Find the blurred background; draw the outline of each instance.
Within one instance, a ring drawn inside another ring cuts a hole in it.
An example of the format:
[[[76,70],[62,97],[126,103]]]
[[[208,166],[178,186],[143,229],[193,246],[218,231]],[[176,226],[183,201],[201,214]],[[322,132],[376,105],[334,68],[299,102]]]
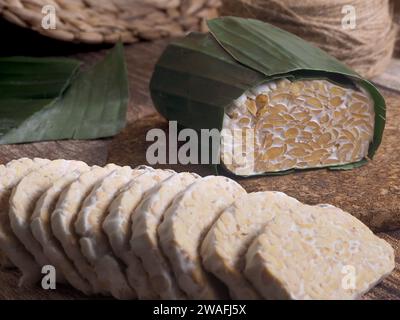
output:
[[[94,50],[114,43],[120,40],[127,44],[181,36],[190,31],[207,31],[205,20],[222,15],[231,15],[255,18],[274,24],[312,42],[352,67],[365,77],[373,77],[383,73],[391,62],[392,56],[400,54],[400,34],[397,27],[400,22],[400,1],[395,0],[250,0],[0,0],[0,30],[2,37],[1,55],[20,54],[63,54],[76,51]],[[53,13],[56,24],[55,28],[43,28],[43,21],[51,23]],[[351,24],[353,17],[355,24]]]

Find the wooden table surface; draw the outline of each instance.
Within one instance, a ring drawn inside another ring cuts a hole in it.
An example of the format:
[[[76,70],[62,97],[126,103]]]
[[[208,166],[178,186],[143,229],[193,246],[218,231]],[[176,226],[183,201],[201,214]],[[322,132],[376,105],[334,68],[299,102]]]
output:
[[[348,211],[362,220],[393,245],[397,253],[396,270],[379,285],[365,295],[365,299],[400,299],[400,145],[398,141],[400,134],[400,94],[392,90],[382,90],[388,105],[388,121],[382,146],[376,158],[365,167],[345,172],[334,172],[326,170],[312,170],[280,177],[271,177],[242,179],[238,181],[249,191],[272,190],[283,191],[308,204],[325,203],[336,205]],[[155,63],[168,41],[163,40],[152,43],[142,43],[124,47],[128,68],[131,96],[127,117],[127,127],[114,138],[91,141],[63,141],[35,143],[18,145],[0,146],[0,162],[5,163],[10,160],[22,157],[43,157],[53,159],[59,158],[83,160],[90,164],[103,165],[108,162],[134,166],[145,163],[145,152],[149,143],[145,141],[145,133],[153,127],[167,128],[166,122],[155,112],[150,99],[148,89],[149,80]],[[45,39],[31,32],[19,29],[0,21],[0,34],[9,45],[0,49],[0,55],[32,55],[43,56],[66,55],[80,59],[89,65],[100,59],[107,52],[107,48],[65,44],[52,40]],[[56,291],[46,291],[39,288],[17,288],[18,273],[14,271],[0,272],[0,299],[83,299],[87,298],[68,287],[59,285]],[[178,171],[195,171],[203,175],[212,173],[209,168],[197,166],[169,166]]]

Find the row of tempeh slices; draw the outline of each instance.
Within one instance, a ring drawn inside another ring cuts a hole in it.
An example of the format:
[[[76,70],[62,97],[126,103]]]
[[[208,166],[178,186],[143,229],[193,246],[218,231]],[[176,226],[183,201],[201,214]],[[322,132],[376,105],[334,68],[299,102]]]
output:
[[[354,217],[332,206],[307,206],[280,192],[261,192],[248,194],[238,183],[225,177],[210,176],[203,178],[191,173],[178,173],[168,170],[156,170],[145,166],[134,169],[110,164],[104,167],[91,167],[80,161],[32,159],[22,158],[0,167],[0,250],[10,263],[22,271],[21,284],[37,283],[42,276],[40,267],[53,264],[57,272],[57,281],[66,282],[86,294],[98,294],[111,295],[119,299],[219,299],[231,297],[235,299],[284,298],[305,299],[356,298],[391,272],[394,267],[393,249]]]

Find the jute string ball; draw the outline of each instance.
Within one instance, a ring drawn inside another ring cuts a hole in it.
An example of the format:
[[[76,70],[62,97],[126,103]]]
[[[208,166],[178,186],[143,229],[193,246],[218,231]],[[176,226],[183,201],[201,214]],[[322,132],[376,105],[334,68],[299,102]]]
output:
[[[393,20],[393,5],[388,0],[264,0],[223,0],[221,14],[254,18],[268,22],[295,34],[313,43],[328,52],[354,69],[363,76],[372,77],[382,73],[388,65],[393,54],[396,39],[397,27]],[[351,28],[347,22],[349,10],[354,13],[354,24]]]
[[[397,25],[398,28],[396,45],[395,50],[395,55],[396,57],[400,57],[400,0],[393,0],[394,6],[394,20]]]

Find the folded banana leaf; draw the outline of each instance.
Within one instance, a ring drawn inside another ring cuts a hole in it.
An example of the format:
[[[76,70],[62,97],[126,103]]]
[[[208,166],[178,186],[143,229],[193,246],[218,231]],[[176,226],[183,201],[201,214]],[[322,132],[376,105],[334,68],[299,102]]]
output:
[[[60,95],[66,88],[69,84],[73,76],[77,73],[78,69],[81,64],[80,62],[72,59],[58,58],[53,59],[49,58],[13,57],[0,58],[0,99],[8,99],[12,100],[19,99],[51,99]]]
[[[72,139],[91,139],[111,136],[116,134],[124,127],[129,94],[128,89],[127,75],[122,45],[118,44],[104,59],[87,71],[79,72],[80,61],[58,58],[26,58],[22,57],[0,59],[0,144],[9,144],[49,140]]]
[[[294,170],[324,167],[332,169],[348,170],[365,164],[368,157],[372,159],[381,142],[385,124],[385,101],[377,89],[369,82],[328,54],[294,35],[266,23],[251,19],[225,17],[208,21],[210,31],[207,35],[193,33],[170,44],[157,62],[150,86],[151,96],[158,111],[169,120],[178,122],[183,126],[197,130],[204,129],[225,129],[227,123],[232,123],[241,111],[240,120],[255,128],[261,124],[275,135],[274,142],[266,147],[258,146],[256,155],[264,164],[255,171],[241,172],[222,165],[232,173],[244,176],[260,174],[286,174]],[[283,125],[282,118],[289,119],[302,113],[311,117],[305,125],[293,128],[293,123],[301,124],[302,119]],[[316,135],[311,126],[324,116],[331,117],[329,126],[320,124]],[[287,134],[289,143],[279,146],[275,140]],[[267,139],[268,134],[257,133],[257,139]],[[271,110],[277,107],[287,111],[280,113]],[[247,107],[251,110],[246,114],[238,109]],[[297,136],[292,136],[295,130],[304,130]],[[273,105],[272,99],[284,99]],[[292,152],[291,158],[284,158]],[[283,167],[279,163],[287,163]]]

